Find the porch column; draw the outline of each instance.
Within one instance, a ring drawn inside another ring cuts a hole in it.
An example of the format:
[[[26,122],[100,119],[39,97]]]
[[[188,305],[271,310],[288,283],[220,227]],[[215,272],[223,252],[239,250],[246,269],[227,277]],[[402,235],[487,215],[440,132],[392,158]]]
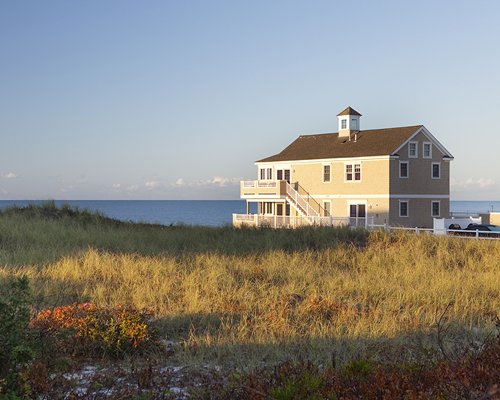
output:
[[[249,203],[247,199],[246,201],[246,213],[248,216],[249,212]]]

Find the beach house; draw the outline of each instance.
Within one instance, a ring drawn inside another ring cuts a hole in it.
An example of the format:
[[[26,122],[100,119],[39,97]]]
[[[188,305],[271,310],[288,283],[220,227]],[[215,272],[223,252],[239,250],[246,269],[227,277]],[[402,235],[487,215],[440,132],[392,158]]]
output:
[[[352,108],[348,107],[338,114],[338,132],[308,135],[301,135],[279,153],[256,161],[258,179],[240,182],[240,196],[247,201],[247,213],[233,215],[233,225],[238,226],[244,224],[260,226],[289,227],[312,224],[333,225],[344,224],[365,226],[371,224],[431,228],[435,217],[445,217],[449,216],[450,186],[450,163],[453,159],[451,153],[422,125],[365,130],[361,130],[361,114]],[[252,208],[249,203],[258,203]]]

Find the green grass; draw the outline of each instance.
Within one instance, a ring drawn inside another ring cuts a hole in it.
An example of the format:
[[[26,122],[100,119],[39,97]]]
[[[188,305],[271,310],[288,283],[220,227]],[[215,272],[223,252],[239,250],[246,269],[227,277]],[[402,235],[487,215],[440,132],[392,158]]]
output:
[[[500,279],[499,266],[500,242],[468,240],[427,235],[370,233],[360,230],[324,228],[308,228],[293,230],[267,230],[148,225],[116,222],[99,215],[65,208],[59,209],[49,204],[42,207],[5,210],[0,216],[0,279],[21,275],[30,276],[35,297],[40,307],[87,301],[108,306],[129,305],[154,311],[161,334],[179,343],[176,354],[169,361],[184,364],[215,364],[243,369],[290,359],[309,359],[323,365],[343,365],[357,359],[392,360],[407,362],[439,356],[434,342],[436,325],[445,308],[449,337],[458,341],[477,343],[493,330],[500,311]]]

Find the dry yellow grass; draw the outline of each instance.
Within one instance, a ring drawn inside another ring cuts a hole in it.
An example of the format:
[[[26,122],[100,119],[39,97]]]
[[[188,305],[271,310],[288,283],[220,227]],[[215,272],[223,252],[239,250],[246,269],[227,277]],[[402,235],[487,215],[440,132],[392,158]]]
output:
[[[27,274],[32,280],[35,297],[48,306],[78,301],[91,301],[104,305],[126,304],[152,310],[159,319],[160,329],[168,337],[178,341],[183,345],[176,355],[184,363],[191,361],[245,366],[291,358],[309,358],[323,363],[330,362],[333,354],[338,358],[369,357],[403,359],[424,356],[416,353],[411,343],[420,342],[419,349],[424,351],[440,316],[451,302],[446,318],[452,332],[464,339],[479,340],[493,328],[500,311],[500,242],[401,234],[389,236],[383,233],[372,233],[364,248],[345,244],[320,250],[288,251],[274,250],[243,255],[228,255],[220,252],[148,256],[126,253],[120,254],[90,249],[44,266],[0,267],[0,277]]]

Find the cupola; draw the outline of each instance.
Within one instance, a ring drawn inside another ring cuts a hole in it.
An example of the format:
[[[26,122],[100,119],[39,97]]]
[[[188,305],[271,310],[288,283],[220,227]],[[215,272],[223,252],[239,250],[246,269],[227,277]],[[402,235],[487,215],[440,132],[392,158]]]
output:
[[[347,137],[351,138],[351,134],[357,133],[360,129],[360,120],[361,114],[352,108],[348,107],[338,114],[338,131],[339,137]]]

